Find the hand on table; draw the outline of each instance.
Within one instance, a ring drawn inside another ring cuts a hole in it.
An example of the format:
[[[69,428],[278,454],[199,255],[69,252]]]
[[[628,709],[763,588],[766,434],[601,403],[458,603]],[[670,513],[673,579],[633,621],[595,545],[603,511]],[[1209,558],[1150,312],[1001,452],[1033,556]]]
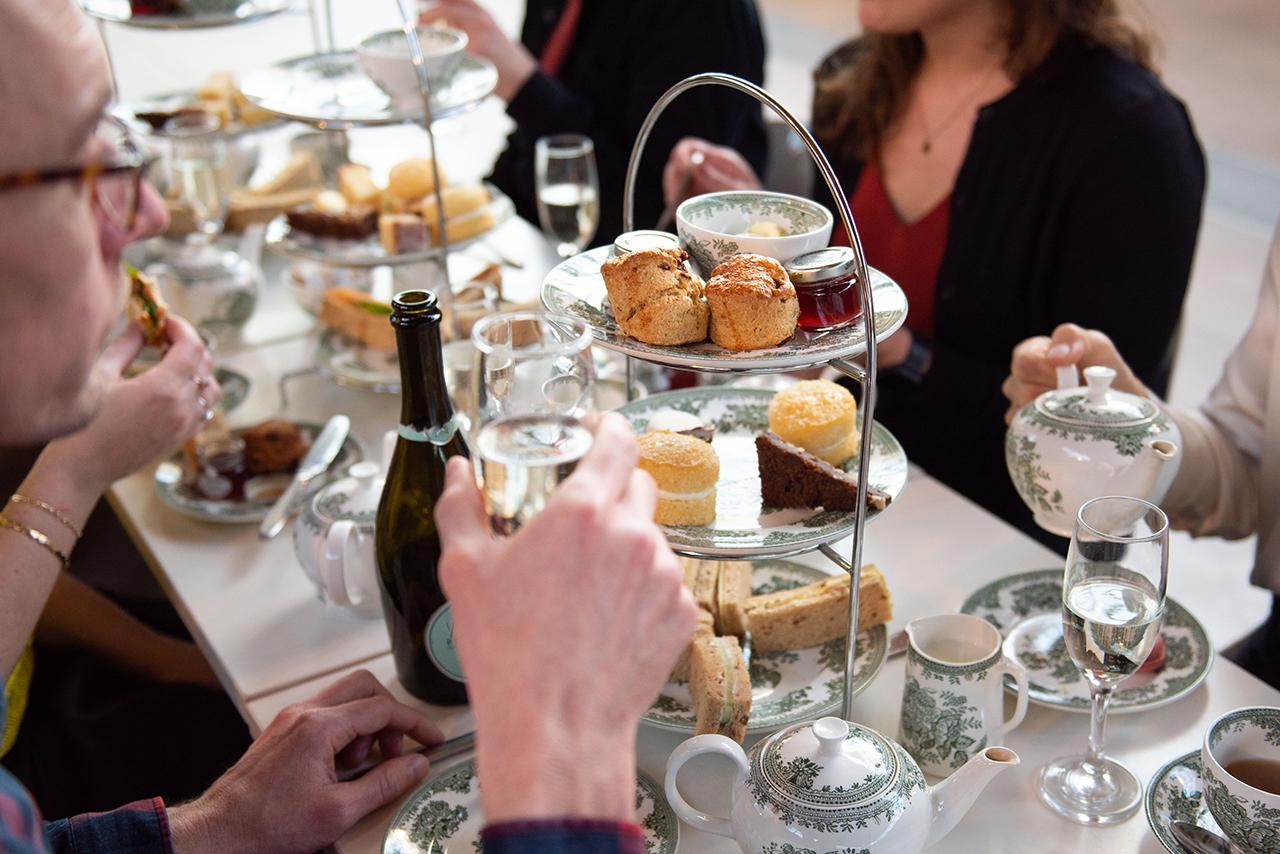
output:
[[[673,147],[663,174],[664,201],[670,206],[698,194],[728,190],[761,189],[762,183],[748,162],[735,149],[714,144],[696,137],[685,137]],[[696,163],[696,154],[702,158],[700,163]]]
[[[420,12],[419,24],[438,24],[464,30],[468,37],[468,52],[484,57],[494,64],[499,74],[499,80],[495,91],[499,98],[507,102],[511,101],[538,67],[537,61],[519,42],[514,41],[505,34],[487,11],[474,0],[438,0]]]
[[[212,376],[212,359],[194,329],[186,321],[171,315],[165,327],[170,344],[159,363],[133,379],[122,376],[142,348],[142,335],[132,325],[104,351],[94,369],[104,394],[103,404],[94,419],[80,431],[50,444],[45,453],[52,456],[63,470],[95,494],[100,494],[114,481],[177,449],[202,426],[205,407],[199,404],[201,397],[209,408],[217,404],[223,393]],[[197,376],[203,381],[203,386],[196,385]]]
[[[1044,392],[1057,388],[1056,368],[1077,364],[1080,368],[1098,365],[1113,368],[1117,376],[1110,386],[1118,390],[1150,397],[1155,397],[1135,375],[1106,334],[1096,330],[1087,330],[1070,322],[1058,326],[1051,337],[1038,336],[1027,339],[1016,346],[1013,352],[1010,372],[1001,389],[1011,403],[1004,417],[1008,424],[1020,409]]]
[[[631,429],[623,417],[607,413],[598,420],[592,448],[542,511],[510,538],[493,536],[469,460],[451,459],[446,488],[435,513],[444,548],[440,564],[441,581],[452,604],[454,634],[476,720],[483,803],[487,821],[562,816],[633,820],[634,742],[637,723],[663,685],[680,650],[689,643],[697,608],[682,582],[681,569],[653,518],[657,489],[649,475],[636,469],[637,449]]]
[[[436,726],[414,709],[396,702],[368,671],[358,671],[343,678],[312,699],[283,709],[252,745],[241,760],[193,802],[169,809],[175,853],[249,851],[265,854],[293,852],[304,854],[326,848],[367,814],[403,796],[425,776],[430,762],[419,753],[402,754],[402,740],[406,735],[423,744],[437,744],[444,738]],[[355,766],[366,758],[375,739],[385,760],[357,780],[337,783],[337,769]]]

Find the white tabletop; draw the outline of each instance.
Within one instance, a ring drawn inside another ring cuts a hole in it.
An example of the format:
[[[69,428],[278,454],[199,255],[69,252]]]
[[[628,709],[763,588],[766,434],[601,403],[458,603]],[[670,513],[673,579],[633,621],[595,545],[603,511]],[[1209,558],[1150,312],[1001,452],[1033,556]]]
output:
[[[887,578],[894,605],[893,631],[918,616],[955,611],[968,594],[989,581],[1012,573],[1062,564],[1057,556],[913,467],[911,479],[899,502],[868,528],[864,557],[878,566]],[[1053,757],[1081,751],[1087,740],[1088,716],[1032,706],[1023,724],[1008,737],[1008,745],[1021,755],[1022,765],[997,777],[962,823],[931,851],[948,852],[1163,851],[1141,812],[1122,824],[1108,829],[1084,828],[1058,817],[1040,803],[1034,790],[1039,769]],[[1280,704],[1280,694],[1219,656],[1204,685],[1184,700],[1154,711],[1109,718],[1107,740],[1108,751],[1126,764],[1145,782],[1166,761],[1198,747],[1207,724],[1222,712],[1243,705]],[[905,658],[892,659],[855,703],[853,718],[896,738]],[[704,758],[687,767],[681,776],[681,790],[694,805],[710,811],[726,812],[729,765],[718,758]],[[668,755],[684,737],[641,725],[637,743],[640,769],[661,783]],[[343,854],[376,853],[396,804],[365,819],[335,846]],[[252,727],[259,731],[282,707],[310,695],[336,677],[331,676],[253,701],[247,708]],[[739,849],[729,840],[711,836],[681,825],[681,852],[733,852]],[[403,700],[408,697],[396,683],[390,655],[363,664]],[[1175,579],[1172,592],[1195,611],[1195,588],[1209,579]],[[450,736],[465,722],[454,710],[444,722]],[[825,559],[812,554],[798,560],[831,569]],[[836,547],[847,554],[847,542]]]

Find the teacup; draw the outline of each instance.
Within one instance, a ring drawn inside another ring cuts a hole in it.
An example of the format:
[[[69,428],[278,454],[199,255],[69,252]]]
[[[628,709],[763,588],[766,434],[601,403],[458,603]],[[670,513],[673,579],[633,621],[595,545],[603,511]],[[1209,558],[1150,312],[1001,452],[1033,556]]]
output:
[[[1280,707],[1248,707],[1227,712],[1212,723],[1206,733],[1202,748],[1202,761],[1206,804],[1222,831],[1236,844],[1258,852],[1280,850]]]
[[[1001,745],[1006,734],[1020,724],[1027,710],[1028,684],[1025,669],[1002,655],[1000,632],[986,620],[972,615],[955,614],[920,618],[906,627],[909,643],[899,739],[927,775],[948,776],[988,746]],[[1012,718],[1004,719],[1003,676],[1009,674],[1017,685],[1017,702]]]

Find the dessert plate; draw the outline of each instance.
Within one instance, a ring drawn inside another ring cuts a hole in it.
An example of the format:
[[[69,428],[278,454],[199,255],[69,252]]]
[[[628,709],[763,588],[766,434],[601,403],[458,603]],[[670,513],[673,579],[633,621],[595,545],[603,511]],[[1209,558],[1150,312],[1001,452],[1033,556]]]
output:
[[[401,123],[422,119],[423,113],[421,98],[394,100],[373,82],[362,70],[354,50],[295,57],[245,75],[241,82],[241,90],[247,98],[265,109],[285,117],[326,129],[349,129],[358,127]],[[456,68],[432,93],[432,116],[438,120],[472,110],[493,92],[499,78],[496,69],[487,59],[465,53]]]
[[[180,452],[157,466],[154,476],[155,490],[161,501],[184,515],[204,521],[227,524],[257,523],[261,521],[279,496],[279,492],[266,493],[257,499],[218,500],[205,498],[184,482],[184,454]],[[298,498],[298,503],[308,499],[328,482],[340,476],[352,464],[365,458],[365,451],[355,435],[349,435],[328,471],[315,478]],[[301,421],[294,421],[312,441],[323,428],[323,424]],[[281,491],[293,477],[290,473],[263,475],[262,477],[279,480]],[[235,428],[233,435],[239,436],[243,430]]]
[[[376,232],[368,237],[358,240],[320,237],[291,229],[284,214],[274,218],[268,225],[265,238],[265,244],[286,257],[348,268],[363,268],[421,263],[437,258],[441,252],[439,246],[431,246],[419,251],[389,255],[382,246]],[[463,248],[485,237],[514,214],[514,203],[493,185],[485,183],[492,199],[487,206],[494,218],[494,227],[465,240],[449,242],[451,251]]]
[[[762,503],[754,437],[768,430],[767,408],[774,391],[726,386],[710,386],[657,394],[622,406],[617,411],[629,418],[637,432],[644,432],[651,415],[666,408],[691,413],[715,428],[714,447],[720,459],[720,478],[717,485],[716,518],[707,526],[664,526],[665,535],[675,551],[692,556],[720,558],[780,557],[802,553],[847,536],[855,526],[854,511],[825,511],[819,508],[767,509]],[[869,485],[882,489],[895,501],[906,484],[908,469],[906,454],[894,436],[877,422],[872,431],[872,457],[869,463]],[[846,470],[856,471],[858,458],[854,455],[845,465]],[[868,522],[883,512],[868,508],[866,518]]]
[[[1183,854],[1184,850],[1174,837],[1170,828],[1172,822],[1180,820],[1194,824],[1220,835],[1225,835],[1210,812],[1204,798],[1205,787],[1201,775],[1201,753],[1196,749],[1166,764],[1153,775],[1148,786],[1144,802],[1146,818],[1155,836],[1171,854]]]
[[[1091,710],[1088,685],[1066,651],[1062,633],[1062,568],[1051,568],[1008,576],[984,586],[965,600],[959,611],[985,618],[1002,631],[1005,654],[1022,664],[1028,671],[1029,699],[1034,703],[1086,714]],[[1114,692],[1108,710],[1113,714],[1131,713],[1170,704],[1192,692],[1207,677],[1215,653],[1204,627],[1181,605],[1171,598],[1167,599],[1161,630],[1167,649],[1166,664],[1158,673],[1137,673],[1121,682]]]
[[[89,16],[109,22],[150,29],[201,29],[247,23],[277,14],[289,8],[293,0],[189,0],[181,5],[187,6],[187,11],[165,14],[133,14],[131,0],[80,0],[80,5]]]
[[[650,345],[625,335],[617,326],[607,302],[607,292],[599,270],[611,251],[609,247],[599,247],[565,260],[547,274],[541,289],[541,301],[551,311],[579,317],[589,324],[596,339],[602,346],[636,358],[673,367],[710,372],[768,372],[800,369],[862,354],[866,348],[866,337],[862,319],[841,329],[821,333],[811,333],[800,330],[789,340],[773,348],[740,352],[731,351],[710,342],[687,345]],[[901,326],[907,315],[907,300],[901,288],[889,277],[871,268],[877,342],[882,341]]]
[[[747,731],[751,734],[768,733],[794,723],[815,719],[838,710],[843,698],[846,639],[842,636],[818,647],[790,651],[752,652],[750,667],[753,700]],[[646,723],[662,729],[691,733],[694,729],[696,716],[688,684],[669,682],[642,720]],[[761,595],[799,587],[829,577],[822,570],[788,561],[764,560],[753,562],[753,595]],[[853,692],[855,696],[871,683],[885,661],[887,646],[885,625],[859,633]]]
[[[445,852],[482,852],[480,832],[485,823],[481,810],[479,783],[474,760],[468,760],[449,768],[427,782],[410,796],[390,822],[382,847],[383,854],[441,854]],[[634,821],[644,829],[646,851],[650,854],[674,854],[679,841],[679,823],[659,787],[641,773],[636,780]]]

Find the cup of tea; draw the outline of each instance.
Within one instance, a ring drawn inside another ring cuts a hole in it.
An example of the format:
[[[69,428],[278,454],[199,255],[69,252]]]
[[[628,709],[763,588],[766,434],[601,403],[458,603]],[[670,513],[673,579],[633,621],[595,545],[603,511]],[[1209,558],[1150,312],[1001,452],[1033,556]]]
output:
[[[1207,806],[1223,832],[1236,844],[1258,852],[1280,850],[1280,707],[1246,707],[1227,712],[1212,723],[1206,733],[1202,747],[1202,762]]]
[[[906,627],[909,643],[900,725],[899,740],[927,774],[946,777],[988,746],[1002,745],[1005,735],[1021,723],[1027,709],[1028,685],[1025,669],[1003,656],[1001,634],[990,622],[972,615],[954,614],[915,619]],[[1013,678],[1017,687],[1017,700],[1012,718],[1004,719],[1003,686],[1005,674]]]

